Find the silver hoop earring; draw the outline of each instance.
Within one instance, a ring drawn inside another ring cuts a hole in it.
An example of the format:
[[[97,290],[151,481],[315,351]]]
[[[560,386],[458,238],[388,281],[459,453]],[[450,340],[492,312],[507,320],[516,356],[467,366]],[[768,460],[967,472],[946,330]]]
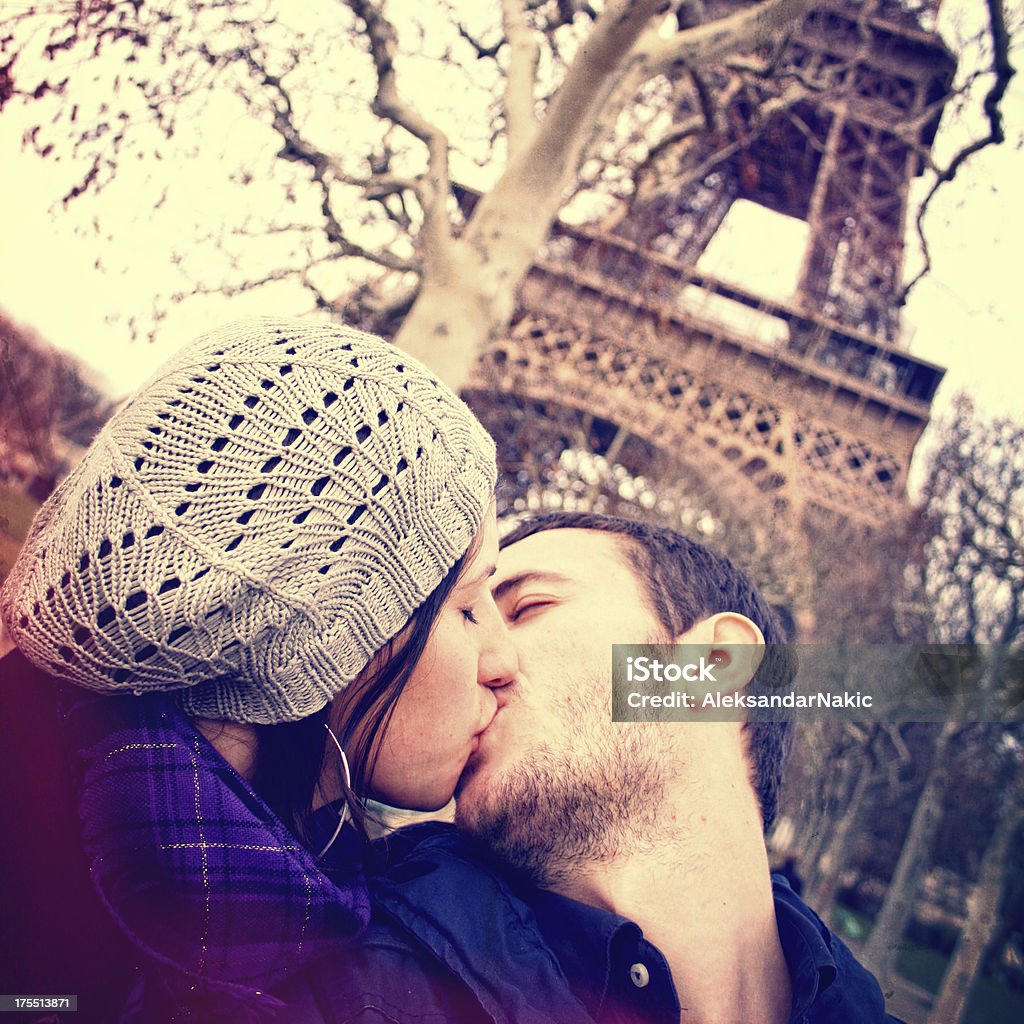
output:
[[[330,839],[317,856],[317,860],[323,858],[336,841],[341,832],[342,828],[349,817],[349,808],[347,800],[344,796],[339,814],[338,824]],[[344,772],[346,786],[349,791],[352,787],[351,774],[347,757],[339,741],[327,722],[325,728],[338,751]]]

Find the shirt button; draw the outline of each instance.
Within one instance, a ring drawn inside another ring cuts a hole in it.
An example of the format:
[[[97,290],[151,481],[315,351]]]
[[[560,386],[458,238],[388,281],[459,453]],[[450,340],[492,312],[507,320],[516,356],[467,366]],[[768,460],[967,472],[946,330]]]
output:
[[[639,988],[643,988],[648,985],[650,978],[648,970],[643,963],[639,962],[632,964],[629,972],[631,980],[635,987]]]

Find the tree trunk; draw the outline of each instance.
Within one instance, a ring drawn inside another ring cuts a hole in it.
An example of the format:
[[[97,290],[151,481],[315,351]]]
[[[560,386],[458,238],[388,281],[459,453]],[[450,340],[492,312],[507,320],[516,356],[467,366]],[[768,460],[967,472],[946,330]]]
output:
[[[799,867],[808,891],[812,891],[818,886],[821,873],[821,854],[827,835],[827,816],[820,807],[809,812],[800,829],[798,847],[801,851],[799,858]]]
[[[457,392],[465,386],[499,319],[491,312],[498,304],[489,302],[479,285],[470,283],[436,284],[424,277],[421,290],[395,338],[396,345],[429,367],[443,381]]]
[[[873,763],[862,763],[845,800],[845,805],[826,845],[817,872],[814,887],[808,891],[807,902],[824,918],[829,918],[838,892],[840,878],[850,854],[852,837],[858,832],[866,794],[874,773]],[[857,757],[861,752],[851,751],[852,756]]]
[[[508,171],[490,193],[482,196],[461,238],[447,242],[441,252],[430,254],[418,295],[394,340],[397,345],[430,367],[454,391],[462,390],[488,344],[507,328],[514,312],[517,293],[556,217],[561,188],[546,194],[528,177]]]
[[[807,799],[806,808],[799,825],[797,848],[801,851],[799,857],[799,865],[807,892],[813,892],[819,884],[823,873],[822,868],[823,852],[827,844],[833,818],[833,810],[840,802],[836,792],[841,788],[840,782],[831,777],[824,781],[824,773],[820,773],[821,788]]]
[[[1003,893],[1010,868],[1013,843],[1024,814],[1024,766],[1020,766],[1013,783],[1006,793],[1000,809],[1000,816],[982,859],[978,880],[968,901],[968,916],[960,935],[941,987],[928,1019],[928,1024],[957,1024],[962,1019],[973,986],[995,934]]]
[[[863,959],[876,976],[885,991],[892,972],[901,939],[914,907],[922,876],[927,866],[933,840],[941,820],[943,799],[947,782],[946,750],[959,725],[947,721],[943,726],[935,744],[930,770],[916,805],[900,856],[882,906],[863,952]]]

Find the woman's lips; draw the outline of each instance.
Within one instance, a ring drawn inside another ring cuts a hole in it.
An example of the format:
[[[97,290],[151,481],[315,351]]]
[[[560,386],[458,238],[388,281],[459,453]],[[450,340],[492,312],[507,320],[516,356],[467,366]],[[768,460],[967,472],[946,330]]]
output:
[[[470,753],[467,766],[473,762],[485,737],[488,735],[491,728],[496,719],[500,709],[497,709],[485,726],[473,735],[470,746]]]

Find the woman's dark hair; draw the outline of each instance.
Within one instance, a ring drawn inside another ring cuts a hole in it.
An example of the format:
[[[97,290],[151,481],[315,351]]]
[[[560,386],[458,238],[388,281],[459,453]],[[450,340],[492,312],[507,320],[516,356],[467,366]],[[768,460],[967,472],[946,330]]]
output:
[[[475,540],[410,618],[403,630],[374,655],[362,677],[340,696],[343,702],[341,718],[331,714],[331,705],[297,722],[257,726],[258,745],[253,787],[305,846],[311,843],[308,826],[313,800],[329,752],[325,726],[330,723],[345,751],[352,774],[352,790],[346,794],[353,819],[364,835],[367,815],[360,798],[366,794],[390,718],[426,646],[444,604],[478,546]]]

